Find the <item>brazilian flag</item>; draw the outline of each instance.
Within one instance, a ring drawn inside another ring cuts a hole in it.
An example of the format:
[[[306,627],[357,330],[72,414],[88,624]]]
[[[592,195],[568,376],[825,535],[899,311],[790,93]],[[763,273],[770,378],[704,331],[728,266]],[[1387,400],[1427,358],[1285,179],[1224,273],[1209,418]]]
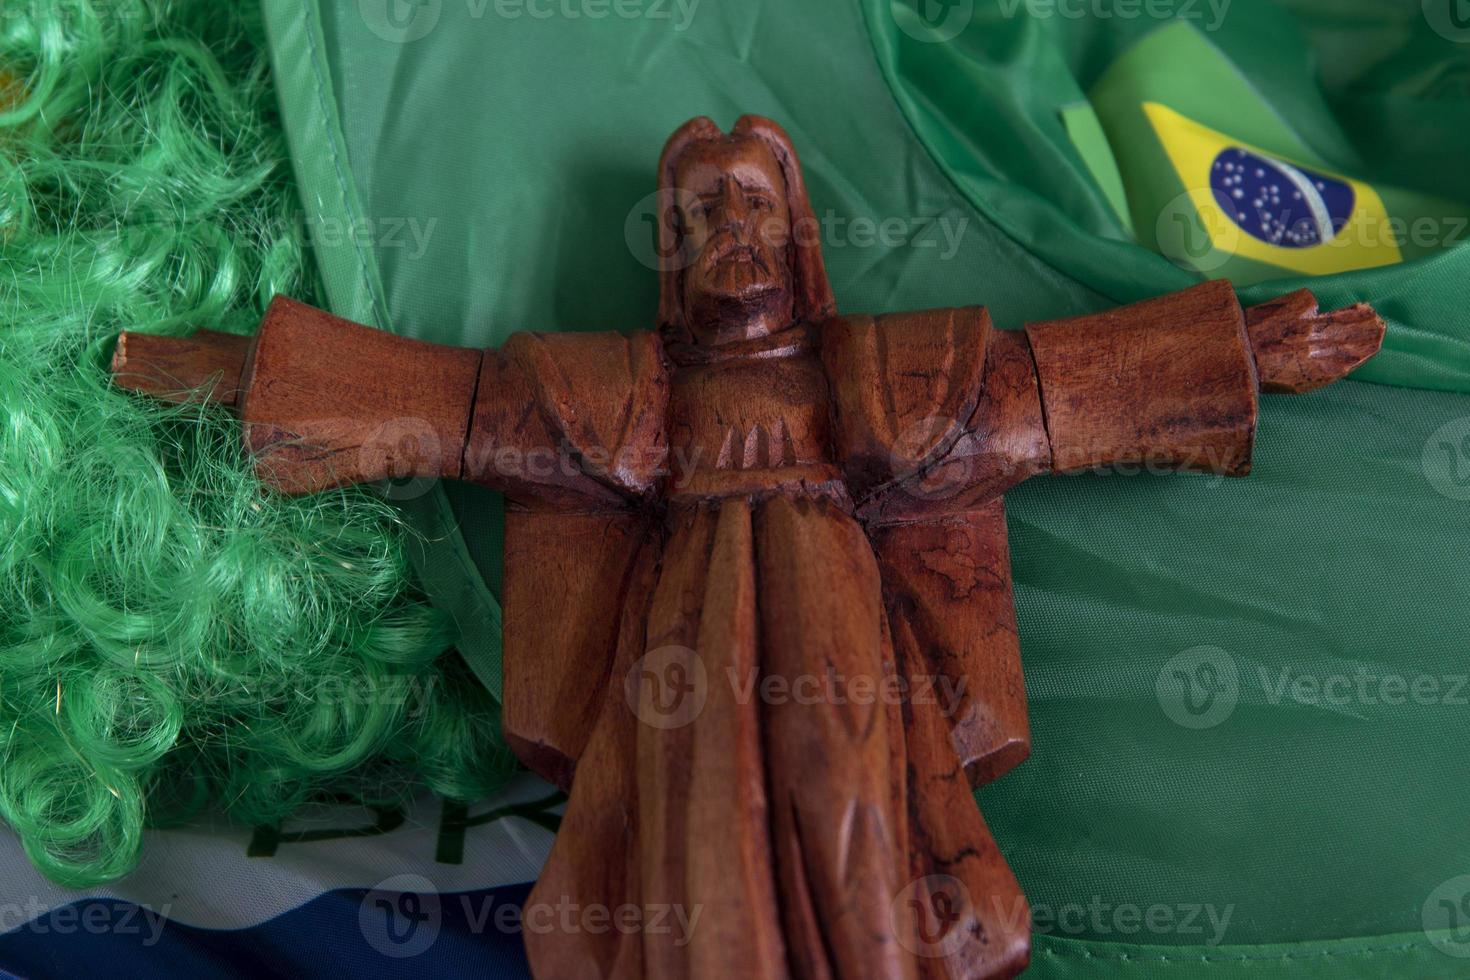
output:
[[[1191,20],[1176,20],[1129,45],[1090,88],[1087,102],[1063,110],[1083,134],[1101,128],[1107,138],[1073,140],[1100,185],[1113,189],[1119,214],[1140,241],[1186,267],[1245,286],[1294,274],[1321,276],[1394,265],[1470,240],[1470,209],[1463,203],[1367,176],[1374,170],[1359,152],[1343,152],[1341,171],[1288,121],[1216,43]],[[1331,112],[1323,112],[1320,122],[1330,124]],[[1436,186],[1419,178],[1418,186]]]
[[[1033,977],[1461,977],[1470,975],[1470,296],[1470,5],[1458,0],[389,0],[269,0],[271,46],[307,222],[335,312],[415,337],[470,346],[499,344],[512,331],[651,327],[656,304],[650,220],[656,158],[665,136],[690,116],[768,115],[787,127],[802,155],[839,307],[859,313],[985,303],[1000,326],[1077,315],[1227,275],[1251,303],[1309,285],[1329,308],[1367,300],[1390,322],[1384,351],[1352,380],[1299,399],[1264,398],[1253,479],[1094,475],[1035,481],[1009,496],[1015,580],[1034,735],[1033,758],[979,798],[992,829],[1034,907]],[[499,501],[473,488],[452,487],[404,503],[425,533],[421,570],[432,593],[459,618],[478,675],[499,692]]]

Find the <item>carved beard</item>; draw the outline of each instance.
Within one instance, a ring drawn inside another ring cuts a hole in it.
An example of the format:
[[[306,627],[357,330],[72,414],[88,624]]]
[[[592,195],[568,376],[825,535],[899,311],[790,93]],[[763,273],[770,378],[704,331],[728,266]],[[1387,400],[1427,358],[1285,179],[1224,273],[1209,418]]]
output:
[[[784,250],[773,247],[756,236],[753,242],[745,243],[728,234],[708,241],[686,276],[685,289],[686,316],[694,333],[705,343],[719,343],[742,339],[748,335],[747,327],[764,320],[767,329],[772,329],[770,321],[780,320],[778,328],[789,324],[793,303],[790,267]]]

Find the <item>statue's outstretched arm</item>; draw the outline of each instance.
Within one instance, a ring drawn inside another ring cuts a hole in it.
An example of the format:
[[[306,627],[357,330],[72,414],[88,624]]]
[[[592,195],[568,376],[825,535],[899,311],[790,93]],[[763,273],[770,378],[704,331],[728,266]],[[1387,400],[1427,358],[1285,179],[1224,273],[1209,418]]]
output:
[[[617,507],[650,491],[664,463],[663,417],[668,388],[655,338],[648,334],[513,335],[501,350],[481,351],[430,344],[365,327],[279,296],[252,339],[203,330],[185,339],[125,332],[119,339],[111,368],[117,385],[175,401],[215,400],[234,409],[243,420],[245,442],[265,483],[296,495],[391,478],[439,477],[477,482],[522,500]]]
[[[1191,469],[1237,476],[1249,472],[1259,392],[1307,392],[1344,376],[1380,349],[1385,325],[1368,305],[1321,315],[1315,299],[1306,289],[1243,311],[1229,282],[1217,279],[1183,291],[1095,315],[1026,325],[1026,333],[1036,368],[1043,417],[1052,452],[1051,470],[1061,472],[1124,464],[1162,469]]]
[[[1307,289],[1243,310],[1230,283],[1219,279],[1158,298],[1090,316],[1028,324],[1024,330],[972,329],[969,336],[944,336],[927,362],[946,366],[948,387],[935,385],[936,370],[909,372],[920,379],[919,392],[881,402],[880,408],[911,403],[920,407],[889,426],[902,437],[866,440],[878,449],[849,457],[902,463],[867,467],[880,472],[871,492],[860,496],[859,512],[869,520],[905,520],[978,508],[1033,475],[1115,466],[1160,470],[1191,469],[1243,476],[1249,469],[1259,393],[1303,393],[1343,377],[1378,351],[1384,335],[1384,321],[1364,303],[1325,314]],[[957,415],[958,398],[943,403],[927,396],[938,390],[953,392],[956,384],[979,388]],[[964,374],[954,368],[967,363],[959,354],[978,343],[986,349],[981,367]],[[889,372],[875,390],[911,383],[908,375]],[[962,311],[939,311],[955,322]],[[875,387],[864,375],[857,386]]]

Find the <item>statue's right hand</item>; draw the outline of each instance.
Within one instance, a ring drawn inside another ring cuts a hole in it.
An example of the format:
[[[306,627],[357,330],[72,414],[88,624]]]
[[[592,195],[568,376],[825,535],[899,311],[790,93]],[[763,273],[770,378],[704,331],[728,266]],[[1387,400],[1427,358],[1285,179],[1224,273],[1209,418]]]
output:
[[[1331,313],[1320,313],[1317,300],[1309,290],[1303,289],[1245,310],[1247,329],[1257,365],[1261,390],[1269,393],[1302,394],[1340,379],[1378,352],[1385,334],[1385,323],[1369,305],[1360,303]]]

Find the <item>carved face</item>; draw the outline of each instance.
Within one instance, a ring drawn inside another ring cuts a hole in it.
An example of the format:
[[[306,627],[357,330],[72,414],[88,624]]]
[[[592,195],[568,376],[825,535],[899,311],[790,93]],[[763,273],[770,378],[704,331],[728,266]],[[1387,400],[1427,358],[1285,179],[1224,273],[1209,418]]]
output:
[[[759,138],[739,138],[706,142],[689,148],[677,165],[675,179],[689,257],[683,279],[684,303],[689,328],[699,343],[711,346],[760,336],[789,326],[793,317],[793,289],[790,263],[791,219],[783,173],[771,149]]]

